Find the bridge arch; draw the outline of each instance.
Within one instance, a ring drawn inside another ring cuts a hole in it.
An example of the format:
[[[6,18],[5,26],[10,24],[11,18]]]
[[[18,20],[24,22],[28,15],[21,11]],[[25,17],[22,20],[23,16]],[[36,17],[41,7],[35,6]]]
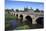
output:
[[[45,18],[41,17],[38,17],[36,20],[37,24],[43,25],[43,19]]]
[[[15,14],[16,18],[17,21],[18,19],[18,14]]]
[[[18,17],[18,14],[15,15]]]
[[[39,17],[39,15],[37,16],[29,14],[28,15],[25,11],[25,13],[21,12],[10,12],[12,16],[13,15],[15,14],[15,17],[17,13],[18,15],[19,20],[20,18],[21,13],[23,16],[23,21],[27,20],[26,19],[25,17],[29,15],[32,19],[32,24],[37,24],[37,21],[36,21]],[[40,15],[41,15],[41,14],[40,13]]]
[[[23,19],[23,15],[21,14],[20,14],[20,19],[24,20]]]
[[[28,15],[24,18],[26,18],[28,22],[32,24],[32,20],[31,16]]]

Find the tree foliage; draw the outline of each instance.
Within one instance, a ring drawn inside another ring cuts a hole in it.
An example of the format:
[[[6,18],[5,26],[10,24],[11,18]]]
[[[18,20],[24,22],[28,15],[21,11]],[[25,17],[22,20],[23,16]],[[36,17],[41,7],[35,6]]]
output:
[[[41,12],[39,11],[41,10],[37,9],[33,12]]]
[[[28,8],[24,8],[24,11],[28,11]]]
[[[15,10],[13,9],[6,9],[4,10],[8,12],[9,10],[10,12]]]
[[[11,9],[11,11],[14,11],[14,9]]]
[[[19,12],[18,8],[17,10],[16,8],[16,12]]]

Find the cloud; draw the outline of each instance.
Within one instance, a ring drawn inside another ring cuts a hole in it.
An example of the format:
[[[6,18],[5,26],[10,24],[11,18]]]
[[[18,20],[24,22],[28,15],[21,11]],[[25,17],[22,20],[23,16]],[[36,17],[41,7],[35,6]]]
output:
[[[24,1],[35,2],[45,2],[42,0],[8,0],[11,1]]]

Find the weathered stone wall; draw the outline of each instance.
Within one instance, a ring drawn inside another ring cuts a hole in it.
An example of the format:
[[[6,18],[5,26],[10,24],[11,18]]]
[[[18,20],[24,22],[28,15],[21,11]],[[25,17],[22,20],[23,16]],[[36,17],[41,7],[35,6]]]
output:
[[[31,13],[33,14],[26,12],[11,12],[12,15],[16,14],[15,15],[15,17],[17,13],[18,15],[19,20],[20,19],[20,15],[23,15],[23,21],[27,20],[26,19],[25,17],[29,15],[32,19],[32,24],[37,24],[36,19],[41,16],[38,16],[42,14],[43,16],[43,13],[33,13],[35,14]]]

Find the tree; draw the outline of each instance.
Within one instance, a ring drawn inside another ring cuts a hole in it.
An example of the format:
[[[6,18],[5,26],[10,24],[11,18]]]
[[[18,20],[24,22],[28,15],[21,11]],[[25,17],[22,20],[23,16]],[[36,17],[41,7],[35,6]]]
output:
[[[13,9],[6,9],[4,10],[8,12],[9,11],[10,12],[15,10]]]
[[[14,11],[14,9],[11,9],[11,11]]]
[[[24,11],[28,11],[28,8],[24,8]]]
[[[16,12],[19,12],[18,8],[17,10],[16,8]]]
[[[9,9],[5,9],[6,12],[10,10]]]
[[[5,13],[6,12],[10,13],[10,10],[9,9],[5,9]]]
[[[41,12],[39,11],[41,10],[37,9],[33,12]]]
[[[32,7],[29,9],[33,10]]]

